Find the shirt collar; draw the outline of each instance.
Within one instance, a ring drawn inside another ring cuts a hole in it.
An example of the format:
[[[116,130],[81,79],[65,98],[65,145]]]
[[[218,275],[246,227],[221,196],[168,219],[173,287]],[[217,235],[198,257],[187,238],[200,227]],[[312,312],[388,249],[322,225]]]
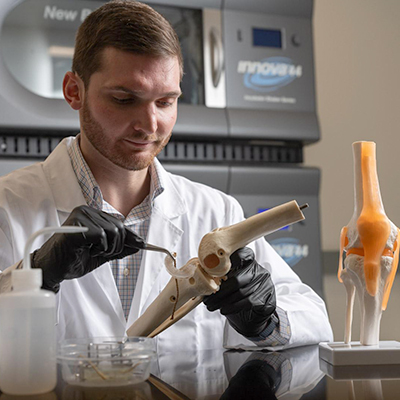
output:
[[[85,160],[80,149],[80,134],[78,134],[70,147],[68,147],[68,154],[71,160],[72,166],[86,202],[90,206],[100,210],[103,210],[104,200],[100,188],[93,174]],[[149,167],[149,171],[151,180],[150,189],[150,195],[151,205],[154,201],[164,190],[164,186],[162,173],[158,164],[153,162]]]
[[[151,181],[150,191],[151,197],[150,195],[152,204],[156,198],[164,191],[165,186],[164,182],[160,165],[154,162],[150,165],[149,170]]]

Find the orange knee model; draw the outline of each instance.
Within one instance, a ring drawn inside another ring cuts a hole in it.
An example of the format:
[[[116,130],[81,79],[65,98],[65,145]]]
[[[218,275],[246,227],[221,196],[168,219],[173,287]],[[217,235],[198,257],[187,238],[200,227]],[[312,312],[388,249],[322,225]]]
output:
[[[343,251],[347,251],[345,255],[354,254],[364,257],[364,273],[366,290],[372,297],[377,294],[381,277],[381,257],[388,256],[393,258],[392,267],[385,285],[382,309],[386,308],[398,263],[398,229],[396,229],[396,240],[389,240],[394,227],[385,213],[380,192],[376,166],[375,147],[375,142],[357,142],[353,144],[355,161],[355,189],[356,205],[353,217],[348,226],[344,227],[341,232],[340,243],[340,256],[338,278],[342,282],[341,276],[343,267]],[[349,228],[351,224],[355,224],[358,238],[349,245]]]

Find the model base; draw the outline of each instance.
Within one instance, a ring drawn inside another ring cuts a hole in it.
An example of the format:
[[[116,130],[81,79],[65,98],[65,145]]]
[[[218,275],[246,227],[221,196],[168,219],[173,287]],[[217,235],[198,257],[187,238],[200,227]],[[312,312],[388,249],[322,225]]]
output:
[[[394,341],[380,341],[378,345],[368,346],[361,345],[360,342],[351,342],[348,344],[341,342],[319,343],[319,358],[334,366],[347,366],[351,365],[355,366],[372,365],[391,365],[400,364],[400,342]]]
[[[353,381],[374,380],[396,380],[400,379],[400,365],[356,365],[358,366],[350,365],[332,365],[320,358],[319,361],[319,367],[321,371],[334,380],[342,381],[355,380]]]

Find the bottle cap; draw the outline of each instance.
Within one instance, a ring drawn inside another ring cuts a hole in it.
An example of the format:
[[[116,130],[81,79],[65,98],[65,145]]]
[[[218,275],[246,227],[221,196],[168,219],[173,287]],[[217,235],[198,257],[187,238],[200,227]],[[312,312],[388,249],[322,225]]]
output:
[[[33,289],[40,289],[42,285],[43,281],[42,275],[42,271],[39,267],[34,269],[17,269],[12,271],[11,276],[11,280],[14,291],[21,291]]]

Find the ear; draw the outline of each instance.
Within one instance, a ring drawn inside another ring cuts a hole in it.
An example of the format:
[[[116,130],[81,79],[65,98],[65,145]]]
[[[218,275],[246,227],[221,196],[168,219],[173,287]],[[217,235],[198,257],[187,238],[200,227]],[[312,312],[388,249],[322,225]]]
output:
[[[63,92],[65,99],[71,107],[71,108],[75,110],[79,110],[82,106],[84,102],[84,93],[85,93],[83,81],[81,79],[78,75],[70,71],[66,73],[63,82]]]

